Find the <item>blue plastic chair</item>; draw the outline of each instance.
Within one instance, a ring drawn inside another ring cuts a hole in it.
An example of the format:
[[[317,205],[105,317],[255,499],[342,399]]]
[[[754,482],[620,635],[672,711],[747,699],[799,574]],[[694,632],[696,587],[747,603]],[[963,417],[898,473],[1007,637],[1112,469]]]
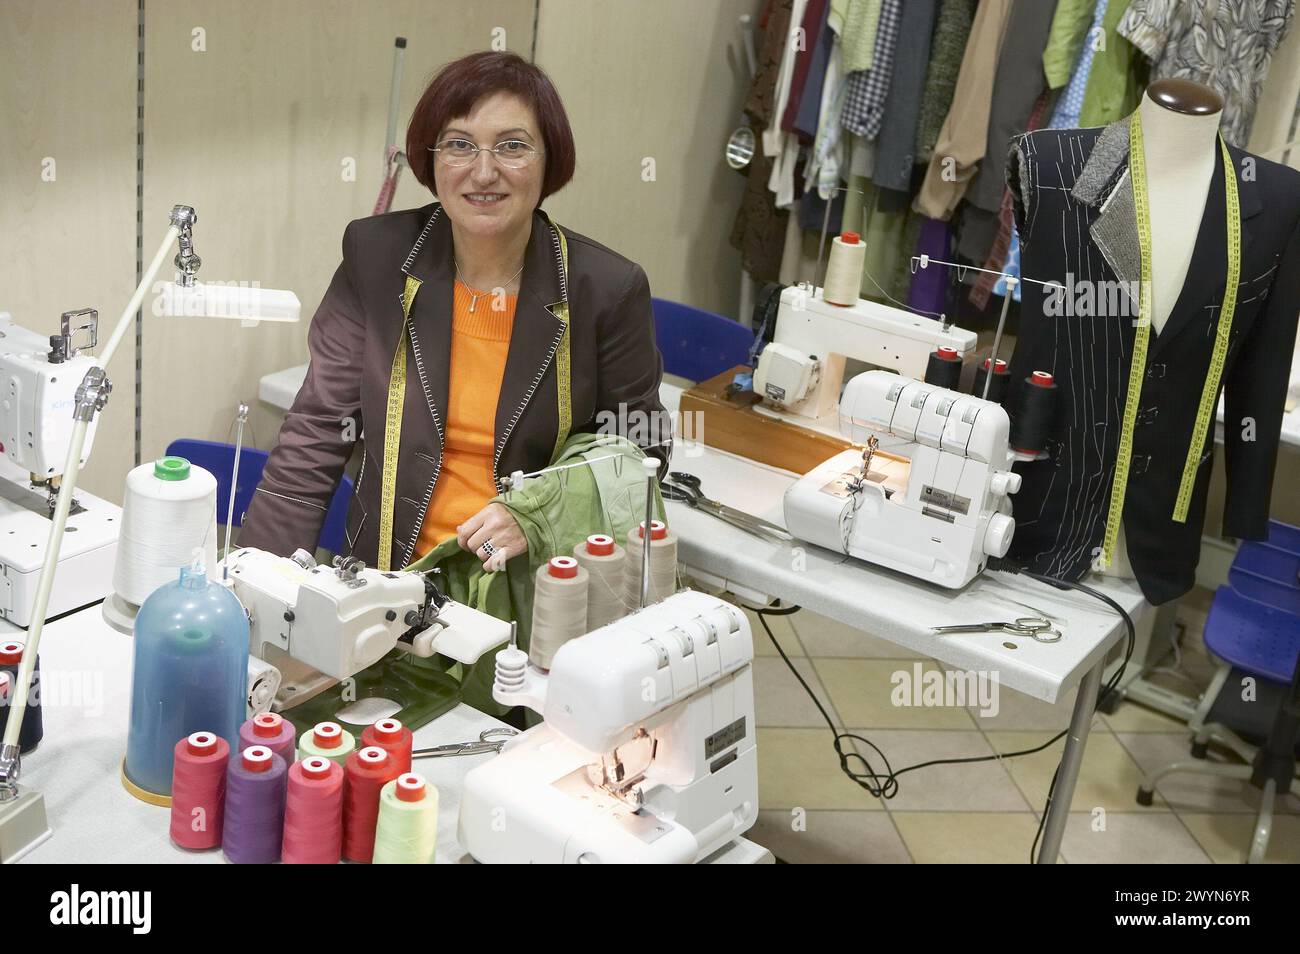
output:
[[[1148,774],[1138,792],[1139,804],[1150,805],[1157,782],[1167,774],[1191,772],[1250,781],[1264,791],[1248,858],[1249,862],[1263,862],[1271,830],[1275,796],[1292,788],[1300,730],[1294,711],[1300,692],[1300,529],[1273,521],[1267,541],[1248,541],[1241,544],[1229,573],[1229,583],[1217,589],[1205,627],[1205,646],[1222,662],[1189,725],[1195,733],[1192,756],[1204,761],[1211,735],[1239,754],[1247,764],[1173,763]],[[1242,684],[1247,677],[1255,680],[1253,699],[1242,700]]]
[[[182,457],[212,473],[217,481],[217,525],[224,527],[230,492],[230,477],[234,462],[234,446],[226,443],[192,439],[178,439],[167,446],[166,455]],[[269,455],[263,451],[246,447],[241,450],[239,470],[236,487],[233,526],[240,526],[259,482]],[[353,493],[353,481],[345,474],[331,501],[321,532],[319,546],[334,554],[343,552],[347,509]]]
[[[727,317],[664,299],[652,298],[656,341],[663,358],[666,372],[698,382],[711,378],[738,365],[747,364],[749,351],[754,339],[753,331]]]

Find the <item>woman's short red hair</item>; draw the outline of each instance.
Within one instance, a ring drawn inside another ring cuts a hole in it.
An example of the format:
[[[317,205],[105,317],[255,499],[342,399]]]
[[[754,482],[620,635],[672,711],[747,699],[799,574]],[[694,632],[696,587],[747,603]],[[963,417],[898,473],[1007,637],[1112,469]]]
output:
[[[454,119],[467,116],[483,97],[499,92],[507,92],[518,96],[531,107],[540,125],[544,151],[545,172],[541,192],[543,200],[570,182],[575,168],[576,150],[567,114],[553,83],[543,70],[511,52],[484,51],[468,55],[443,66],[433,78],[417,103],[407,130],[406,152],[411,169],[418,181],[435,194],[434,154],[428,149],[436,144],[439,135]]]

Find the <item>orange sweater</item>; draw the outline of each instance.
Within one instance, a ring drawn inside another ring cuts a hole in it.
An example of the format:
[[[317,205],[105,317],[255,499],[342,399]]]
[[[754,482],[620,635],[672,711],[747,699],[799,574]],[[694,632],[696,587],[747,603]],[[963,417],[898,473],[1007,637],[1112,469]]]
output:
[[[470,308],[472,297],[465,284],[454,282],[451,353],[445,440],[441,469],[417,543],[416,554],[424,554],[446,538],[456,536],[456,527],[478,512],[496,493],[492,472],[495,438],[495,414],[509,347],[517,296],[506,296],[504,310],[493,310],[493,295],[479,296],[473,313]]]

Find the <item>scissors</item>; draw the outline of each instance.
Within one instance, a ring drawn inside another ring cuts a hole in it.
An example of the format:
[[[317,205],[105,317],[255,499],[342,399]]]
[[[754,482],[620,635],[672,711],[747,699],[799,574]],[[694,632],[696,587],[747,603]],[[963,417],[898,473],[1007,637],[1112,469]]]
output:
[[[489,752],[498,753],[510,738],[519,734],[518,730],[504,726],[483,730],[480,734],[478,741],[470,741],[417,749],[412,752],[412,759],[456,756],[480,754]]]
[[[740,529],[755,535],[766,536],[782,541],[790,541],[794,539],[788,531],[776,524],[728,506],[703,495],[700,478],[687,472],[674,471],[669,474],[661,489],[667,498],[684,502],[693,508],[706,512]]]
[[[942,634],[995,632],[1003,632],[1021,636],[1028,636],[1039,642],[1046,643],[1053,643],[1060,640],[1063,634],[1047,619],[1040,617],[1022,617],[1009,622],[994,622],[978,624],[943,626],[933,628],[934,632]]]

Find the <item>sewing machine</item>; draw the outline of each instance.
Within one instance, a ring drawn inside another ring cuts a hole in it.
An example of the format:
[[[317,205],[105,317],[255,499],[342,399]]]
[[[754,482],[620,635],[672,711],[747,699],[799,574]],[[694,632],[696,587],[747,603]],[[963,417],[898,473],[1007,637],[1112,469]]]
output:
[[[836,425],[835,413],[844,381],[846,358],[874,367],[889,369],[905,376],[923,379],[929,355],[940,347],[954,348],[965,360],[976,350],[976,334],[902,309],[862,299],[850,307],[825,302],[820,288],[793,285],[782,290],[773,339],[762,351],[753,375],[753,390],[765,403],[756,409],[801,425],[833,433]]]
[[[751,827],[757,816],[757,777],[752,678],[752,635],[744,613],[720,599],[696,592],[684,591],[566,644],[557,651],[548,674],[527,663],[527,654],[513,646],[498,653],[494,698],[503,705],[525,705],[544,715],[545,722],[508,741],[499,756],[471,770],[465,778],[458,827],[460,843],[480,862],[693,863],[704,858]]]
[[[377,570],[352,557],[338,557],[333,567],[320,566],[304,549],[284,558],[252,547],[232,551],[224,562],[229,572],[223,576],[250,617],[249,713],[287,709],[376,663],[396,647],[421,658],[438,653],[468,665],[476,662],[483,653],[506,643],[510,635],[510,624],[446,598],[428,576],[419,572]]]
[[[1015,529],[1008,497],[1020,488],[1020,476],[1009,470],[1014,456],[1008,445],[1009,418],[1001,405],[884,371],[870,371],[854,377],[845,388],[839,415],[842,434],[866,450],[851,449],[826,460],[793,484],[784,495],[784,512],[788,529],[800,539],[951,588],[962,587],[983,570],[988,556],[1005,556]]]
[[[80,352],[97,345],[97,312],[86,310],[62,314],[59,335],[44,336],[15,324],[11,314],[0,311],[0,617],[21,627],[28,627],[50,535],[51,519],[73,429],[75,396],[88,368],[98,365],[98,359]],[[79,488],[71,506],[46,615],[52,618],[110,595],[122,509]],[[89,424],[81,462],[89,455],[95,431],[95,421]],[[80,346],[73,342],[77,335],[85,335]]]

